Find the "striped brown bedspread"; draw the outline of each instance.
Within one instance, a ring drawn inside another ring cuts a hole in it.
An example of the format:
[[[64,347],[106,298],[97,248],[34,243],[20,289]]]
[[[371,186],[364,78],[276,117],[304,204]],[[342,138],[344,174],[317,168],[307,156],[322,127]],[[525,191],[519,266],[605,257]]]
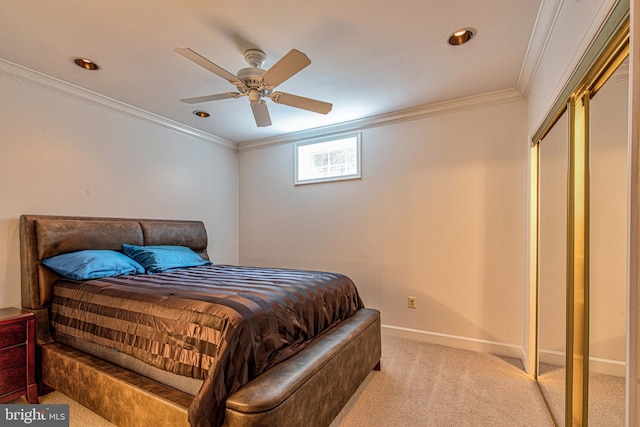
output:
[[[275,364],[292,356],[325,330],[354,314],[363,304],[353,283],[347,276],[322,272],[213,265],[149,275],[145,274],[98,279],[85,282],[62,279],[55,284],[52,308],[52,326],[55,336],[67,335],[102,345],[135,357],[153,366],[177,374],[205,380],[189,410],[189,420],[192,426],[217,426],[223,423],[225,399],[232,393]]]

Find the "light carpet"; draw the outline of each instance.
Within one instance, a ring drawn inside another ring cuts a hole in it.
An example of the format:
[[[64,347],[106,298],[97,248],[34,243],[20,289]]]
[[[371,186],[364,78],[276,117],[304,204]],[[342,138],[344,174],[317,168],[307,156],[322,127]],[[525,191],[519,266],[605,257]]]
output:
[[[76,402],[60,392],[55,391],[39,397],[40,404],[48,405],[46,404],[69,404],[69,427],[115,427],[114,425],[90,410]],[[9,403],[20,404],[28,404],[23,398]]]
[[[593,427],[625,427],[625,378],[606,374],[592,372],[589,377],[589,393],[588,426]],[[566,372],[564,367],[546,364],[541,364],[540,369],[539,383],[558,425],[563,426],[565,422],[565,378]]]
[[[541,427],[554,426],[535,380],[524,372],[520,360],[502,358],[494,355],[462,350],[383,334],[383,354],[380,372],[372,372],[330,427],[432,426],[436,427],[471,426],[512,427],[521,426]]]

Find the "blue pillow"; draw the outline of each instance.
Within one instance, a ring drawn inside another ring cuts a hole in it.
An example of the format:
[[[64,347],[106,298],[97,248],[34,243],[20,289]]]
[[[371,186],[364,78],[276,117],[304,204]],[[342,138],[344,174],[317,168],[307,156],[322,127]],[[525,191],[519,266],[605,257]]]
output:
[[[189,248],[184,246],[139,246],[122,244],[123,253],[132,258],[139,263],[146,269],[147,273],[157,273],[172,269],[206,265],[212,264],[212,262],[202,258],[195,252]]]
[[[144,273],[144,269],[139,263],[119,252],[108,250],[83,250],[81,251],[63,254],[42,260],[42,263],[64,277],[77,280],[83,280],[122,275],[134,273]]]

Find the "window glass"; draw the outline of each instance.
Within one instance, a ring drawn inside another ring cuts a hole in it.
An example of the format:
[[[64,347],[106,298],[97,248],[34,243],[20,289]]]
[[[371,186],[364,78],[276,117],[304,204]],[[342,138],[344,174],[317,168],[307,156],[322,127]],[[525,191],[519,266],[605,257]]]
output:
[[[295,143],[295,185],[308,183],[360,178],[360,133],[339,136],[332,139],[325,139]]]

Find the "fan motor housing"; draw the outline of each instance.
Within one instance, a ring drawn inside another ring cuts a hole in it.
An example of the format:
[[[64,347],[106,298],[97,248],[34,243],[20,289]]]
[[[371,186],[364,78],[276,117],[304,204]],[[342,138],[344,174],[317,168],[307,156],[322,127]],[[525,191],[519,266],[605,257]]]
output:
[[[265,71],[265,70],[259,68],[249,67],[248,68],[244,68],[238,71],[237,75],[238,79],[242,81],[247,86],[253,88],[261,86],[260,80]]]

